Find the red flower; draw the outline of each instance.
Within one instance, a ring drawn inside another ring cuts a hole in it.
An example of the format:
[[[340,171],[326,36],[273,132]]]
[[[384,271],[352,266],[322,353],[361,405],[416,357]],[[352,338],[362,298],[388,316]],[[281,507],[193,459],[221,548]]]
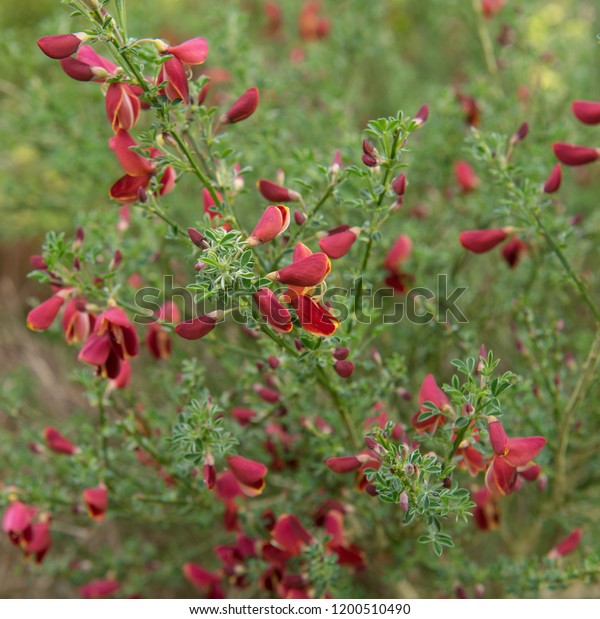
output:
[[[21,542],[31,538],[32,521],[38,510],[34,507],[28,506],[20,501],[13,501],[7,507],[2,520],[2,529],[8,536],[10,541],[15,545],[21,544]]]
[[[171,54],[183,63],[190,65],[198,65],[204,63],[208,54],[208,44],[205,38],[196,37],[192,39],[187,40],[177,46],[161,45],[159,49],[160,53],[166,53]]]
[[[574,552],[580,544],[582,535],[582,528],[576,528],[566,537],[562,540],[553,548],[549,552],[547,556],[551,559],[558,559],[558,558]]]
[[[116,593],[120,588],[120,584],[116,581],[112,579],[96,579],[79,588],[80,593],[83,598],[93,599],[104,598]]]
[[[189,582],[197,588],[206,592],[208,598],[215,599],[224,597],[221,588],[221,575],[217,572],[209,572],[197,564],[189,562],[183,565],[183,574]]]
[[[167,330],[163,327],[162,322],[173,323],[180,321],[180,315],[179,310],[175,304],[171,301],[166,301],[158,311],[157,320],[150,325],[146,335],[146,344],[151,354],[158,360],[170,358],[172,347],[172,343]]]
[[[345,456],[328,458],[325,463],[329,469],[338,474],[343,474],[356,471],[370,459],[370,456],[363,454],[359,454],[355,456]]]
[[[527,249],[526,244],[518,238],[515,238],[507,242],[502,249],[502,256],[512,270],[517,265],[522,253]]]
[[[190,340],[196,340],[202,338],[212,331],[215,326],[223,319],[223,313],[217,310],[208,314],[191,319],[177,324],[175,328],[175,333],[182,338]]]
[[[90,518],[99,522],[104,519],[108,505],[108,491],[106,487],[102,485],[97,486],[99,487],[84,489],[83,496]]]
[[[429,108],[428,104],[423,104],[419,109],[416,114],[414,118],[412,119],[414,123],[416,123],[418,127],[425,123],[428,119],[429,115]]]
[[[239,456],[233,456],[227,458],[228,465],[239,484],[243,492],[248,496],[256,496],[261,494],[265,486],[265,482],[264,478],[268,471],[267,467],[262,463]]]
[[[253,296],[256,303],[261,314],[271,327],[281,332],[287,332],[291,331],[293,327],[291,314],[279,301],[273,292],[268,288],[260,288]]]
[[[491,415],[488,419],[488,426],[491,444],[495,454],[486,472],[486,486],[494,495],[505,495],[511,493],[514,489],[517,478],[518,469],[527,468],[546,443],[546,439],[540,436],[508,438],[500,421]]]
[[[123,361],[137,355],[139,351],[139,343],[137,333],[124,311],[117,307],[113,307],[99,314],[94,325],[94,329],[81,350],[78,357],[79,360],[98,367],[98,371],[101,375],[113,379],[119,375]]]
[[[553,143],[553,149],[556,157],[564,164],[570,166],[578,166],[587,164],[596,161],[600,156],[600,149],[575,145],[564,143]]]
[[[466,249],[472,252],[480,254],[489,251],[495,247],[508,237],[508,232],[505,227],[500,229],[488,229],[464,231],[460,233],[459,238],[461,245]]]
[[[319,15],[321,7],[319,2],[310,0],[303,5],[298,18],[298,25],[300,37],[306,41],[313,41],[325,38],[329,33],[331,26],[330,20]]]
[[[114,82],[109,84],[105,94],[105,104],[107,117],[115,133],[121,129],[127,131],[134,127],[137,122],[140,113],[141,105],[138,95],[140,92],[130,85],[124,82]]]
[[[482,11],[485,18],[490,19],[503,8],[506,0],[481,0]]]
[[[44,437],[49,448],[54,452],[67,455],[73,455],[79,452],[81,450],[56,429],[52,427],[46,427],[44,431]]]
[[[234,407],[230,410],[232,415],[237,421],[241,426],[245,426],[249,425],[252,420],[257,417],[257,413],[251,409],[240,407]]]
[[[468,193],[476,189],[480,182],[475,172],[468,162],[459,159],[454,166],[454,172],[457,183],[463,193]]]
[[[560,188],[562,177],[562,169],[560,164],[556,164],[549,175],[543,187],[543,191],[548,194],[556,192]]]
[[[412,426],[420,433],[427,432],[434,433],[437,428],[446,422],[446,417],[441,413],[433,415],[422,421],[418,420],[421,413],[433,410],[424,404],[429,401],[439,410],[443,412],[450,409],[450,404],[446,395],[438,386],[433,375],[428,374],[425,378],[421,386],[419,394],[419,411],[412,417],[411,422]]]
[[[157,173],[156,166],[152,159],[162,154],[156,149],[149,149],[150,160],[130,149],[138,145],[124,129],[119,129],[116,134],[109,142],[110,147],[114,151],[126,174],[115,182],[111,188],[109,193],[112,198],[123,204],[135,203],[140,199],[140,195],[147,189],[153,176]],[[175,184],[176,172],[169,166],[164,169],[159,179],[161,186],[159,194],[164,195],[172,190]]]
[[[586,124],[600,124],[600,102],[578,100],[572,103],[572,110],[577,119]]]
[[[274,545],[292,555],[297,555],[301,553],[305,546],[313,542],[314,538],[303,526],[295,516],[290,514],[283,514],[278,519],[271,533]]]
[[[225,114],[222,115],[219,123],[224,124],[237,123],[247,118],[253,114],[257,108],[259,100],[259,92],[258,88],[254,87],[249,89],[235,101]]]
[[[170,101],[181,99],[185,104],[189,104],[189,88],[186,70],[182,62],[176,57],[171,57],[162,64],[159,74],[158,81],[160,83],[166,82],[164,92]]]
[[[65,301],[64,295],[59,293],[51,297],[30,311],[27,317],[27,324],[28,328],[34,331],[43,331],[48,329],[57,317],[58,313]]]
[[[329,259],[324,253],[319,252],[296,261],[288,266],[267,275],[269,279],[293,286],[310,287],[315,286],[322,282],[331,270],[331,264]]]
[[[51,539],[49,523],[45,521],[34,523],[31,527],[31,533],[22,542],[22,547],[26,557],[33,555],[37,564],[41,564],[51,545]]]
[[[340,377],[344,378],[348,378],[353,374],[355,367],[354,363],[350,361],[346,360],[338,360],[334,365],[334,370]]]
[[[344,225],[328,231],[326,236],[319,240],[319,247],[330,259],[337,259],[343,257],[351,248],[361,231],[359,227],[352,227]]]
[[[291,304],[296,312],[299,321],[303,329],[310,333],[323,337],[327,337],[333,335],[339,326],[340,322],[338,318],[331,314],[328,309],[307,295],[301,294],[291,299]]]
[[[492,530],[498,527],[500,519],[500,513],[494,497],[490,491],[484,487],[472,493],[472,498],[476,505],[473,511],[473,516],[475,524],[482,530]]]
[[[282,234],[288,228],[290,221],[290,215],[289,210],[286,206],[280,205],[275,206],[271,204],[265,211],[246,242],[251,246],[256,246],[267,242]]]
[[[295,202],[301,200],[301,195],[297,192],[286,188],[271,181],[264,179],[260,179],[258,182],[258,189],[262,196],[268,200],[274,202]]]
[[[82,43],[88,40],[89,36],[82,32],[81,33],[53,35],[40,38],[37,43],[42,52],[52,59],[62,59],[72,55],[78,50]]]
[[[96,53],[94,49],[87,45],[82,45],[77,53],[76,57],[68,57],[60,60],[61,66],[68,76],[79,81],[88,81],[92,80],[102,82],[116,73],[118,67],[110,61]]]
[[[413,245],[409,236],[403,234],[398,237],[394,243],[394,244],[387,254],[384,264],[385,268],[393,272],[397,272],[400,268],[401,264],[409,258],[411,254]]]
[[[95,316],[87,312],[85,308],[86,304],[85,299],[80,298],[76,298],[70,300],[65,307],[62,318],[62,327],[67,344],[79,343],[85,341],[88,337],[95,321]]]

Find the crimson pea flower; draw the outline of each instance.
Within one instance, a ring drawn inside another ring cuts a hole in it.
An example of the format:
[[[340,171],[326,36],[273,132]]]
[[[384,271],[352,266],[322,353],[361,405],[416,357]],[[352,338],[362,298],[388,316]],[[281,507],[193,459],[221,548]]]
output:
[[[187,74],[184,65],[178,58],[173,56],[167,59],[161,66],[158,79],[159,83],[167,82],[163,92],[171,102],[180,99],[186,104],[189,104],[189,88]]]
[[[117,592],[120,588],[120,584],[114,579],[96,579],[80,587],[79,592],[83,598],[94,599],[105,598]]]
[[[399,293],[406,292],[407,284],[413,277],[403,271],[402,265],[411,255],[413,246],[412,241],[408,235],[402,234],[396,240],[387,254],[384,262],[384,266],[388,272],[385,283]]]
[[[80,46],[90,38],[86,33],[82,32],[76,33],[45,36],[39,39],[37,43],[42,52],[52,59],[63,59],[77,52]]]
[[[70,56],[60,60],[61,66],[65,73],[70,77],[79,81],[95,81],[104,82],[107,78],[116,74],[118,67],[112,62],[96,53],[94,49],[87,45],[82,45],[75,56]]]
[[[230,124],[239,122],[246,119],[254,113],[258,106],[259,100],[259,91],[257,87],[252,87],[242,94],[220,118],[219,120],[220,124]]]
[[[511,270],[517,265],[523,252],[527,250],[526,244],[518,238],[515,238],[508,241],[502,248],[502,255]]]
[[[350,250],[362,230],[358,227],[351,227],[348,225],[342,225],[326,232],[326,236],[323,236],[319,241],[319,247],[330,259],[338,259],[342,257]]]
[[[216,310],[208,314],[191,319],[180,323],[175,326],[175,333],[182,338],[190,340],[196,340],[202,338],[212,331],[217,324],[223,319],[223,312]]]
[[[586,124],[600,124],[600,102],[579,100],[572,103],[572,110],[577,119]]]
[[[480,182],[475,172],[469,163],[463,160],[458,160],[454,166],[454,173],[456,181],[463,193],[468,193],[473,191],[476,189]]]
[[[271,534],[273,538],[273,544],[277,547],[293,555],[299,555],[306,546],[314,541],[313,537],[304,527],[300,522],[297,517],[291,514],[283,514],[277,520]]]
[[[506,0],[481,0],[481,5],[483,14],[486,19],[490,19],[503,8]]]
[[[315,286],[322,282],[331,270],[331,264],[329,259],[325,253],[318,252],[294,262],[286,267],[274,272],[269,273],[266,277],[274,281],[294,286],[309,287]]]
[[[150,325],[146,335],[146,344],[151,354],[158,360],[166,359],[170,357],[172,348],[172,343],[167,330],[163,327],[162,322],[173,323],[180,321],[180,312],[176,305],[171,301],[166,301],[160,308],[156,316],[157,320]]]
[[[141,90],[138,86],[133,86],[124,82],[113,82],[108,85],[105,95],[105,104],[107,117],[115,133],[121,129],[128,131],[135,126],[139,117],[141,106],[139,95]]]
[[[527,468],[544,446],[546,442],[546,438],[539,436],[509,438],[506,433],[500,421],[491,415],[488,419],[488,427],[491,444],[495,454],[486,472],[485,482],[488,489],[495,495],[507,495],[513,491],[516,483],[518,470],[522,468]]]
[[[231,471],[238,482],[243,493],[249,496],[256,496],[262,493],[265,486],[265,479],[268,469],[265,465],[259,462],[239,456],[234,456],[226,458]]]
[[[355,369],[354,363],[348,360],[337,360],[334,365],[334,371],[342,378],[346,378],[350,377],[353,373]]]
[[[198,65],[204,63],[208,54],[208,43],[205,38],[197,37],[184,41],[183,43],[173,46],[168,45],[159,40],[155,41],[160,54],[170,54],[174,56],[183,63],[189,65]]]
[[[273,291],[268,288],[260,288],[253,296],[259,311],[269,325],[278,331],[285,333],[291,331],[293,327],[291,314],[279,301]]]
[[[459,241],[464,248],[474,253],[482,254],[489,251],[506,239],[513,230],[508,227],[504,227],[506,228],[471,230],[461,232],[459,236]]]
[[[18,500],[10,503],[7,508],[3,516],[2,525],[2,530],[7,534],[10,541],[15,545],[20,545],[22,541],[26,540],[31,537],[31,529],[34,517],[38,511],[35,507],[29,506]]]
[[[482,530],[494,530],[499,526],[500,514],[495,498],[488,488],[484,487],[473,492],[471,497],[475,504],[473,511],[473,518],[476,525]]]
[[[217,572],[209,572],[197,564],[189,562],[184,564],[182,570],[184,575],[189,582],[197,588],[207,593],[207,597],[211,599],[219,599],[224,597],[220,585],[222,576]]]
[[[543,192],[548,194],[556,192],[560,187],[562,179],[562,169],[560,164],[556,164],[550,173],[547,179],[544,184],[543,188]]]
[[[582,535],[582,528],[575,528],[568,536],[563,539],[547,553],[548,558],[553,559],[557,559],[575,551],[580,544]]]
[[[256,246],[267,242],[282,234],[288,228],[290,221],[290,213],[288,207],[281,205],[271,205],[266,209],[250,235],[246,242],[251,246]]]
[[[423,104],[419,109],[412,120],[416,123],[418,127],[425,123],[428,120],[430,111],[428,104]]]
[[[115,135],[109,142],[110,147],[114,151],[126,174],[115,182],[110,189],[109,195],[121,204],[128,204],[137,202],[140,198],[140,194],[144,192],[148,187],[152,178],[157,172],[156,166],[153,160],[162,154],[158,149],[149,149],[149,158],[144,157],[130,149],[138,145],[124,129],[119,129]],[[158,179],[161,185],[159,194],[164,195],[168,193],[174,188],[176,176],[175,170],[171,166],[167,166]]]
[[[301,195],[297,192],[284,187],[266,179],[260,179],[257,184],[260,194],[266,199],[273,202],[296,202],[301,200]]]
[[[48,521],[34,523],[31,527],[31,533],[21,543],[25,557],[34,556],[35,564],[41,564],[51,545],[51,541],[50,526]]]
[[[139,351],[139,342],[136,330],[123,310],[117,307],[112,307],[98,315],[94,325],[94,330],[87,339],[78,356],[79,360],[98,367],[98,372],[103,376],[113,379],[119,375],[121,368],[122,362],[137,355]]]
[[[324,526],[326,531],[330,538],[326,543],[327,549],[338,555],[338,563],[341,565],[350,565],[359,570],[364,569],[365,565],[365,554],[358,546],[351,544],[347,541],[344,529],[344,516],[342,512],[336,509],[331,509],[326,514],[324,520]]]
[[[245,426],[249,425],[252,420],[257,417],[258,414],[253,410],[248,408],[240,407],[234,407],[230,410],[232,415],[241,426]]]
[[[305,41],[313,41],[325,38],[329,32],[331,27],[331,23],[329,19],[320,15],[320,2],[309,0],[303,4],[298,19],[298,27],[301,38]]]
[[[386,256],[384,264],[385,268],[391,271],[395,271],[399,269],[400,265],[408,259],[411,255],[413,246],[412,241],[408,235],[403,234],[398,237],[389,251]]]
[[[291,298],[291,304],[295,311],[301,326],[304,330],[317,336],[326,337],[333,335],[341,323],[338,318],[331,313],[327,308],[316,301],[306,294],[301,294]]]
[[[424,420],[420,421],[419,417],[422,413],[433,410],[424,403],[431,402],[439,410],[443,412],[451,409],[450,404],[448,399],[444,392],[438,386],[433,375],[428,374],[423,381],[419,394],[419,411],[412,417],[411,422],[412,426],[420,433],[427,432],[434,433],[437,428],[446,422],[446,417],[441,413],[434,414]]]
[[[104,520],[108,505],[108,490],[103,484],[96,487],[83,490],[83,496],[90,518],[98,522]]]
[[[95,315],[86,311],[86,301],[82,298],[74,298],[69,301],[65,307],[62,317],[62,327],[67,344],[80,343],[87,339],[94,325],[96,319]]]
[[[65,294],[57,293],[30,311],[27,317],[27,324],[28,328],[34,331],[45,331],[52,325],[65,301]]]
[[[80,449],[56,429],[52,427],[45,427],[44,434],[45,440],[49,448],[53,451],[60,454],[71,455],[78,453]]]
[[[335,473],[343,474],[357,471],[362,466],[371,459],[371,456],[363,453],[353,456],[330,457],[325,462],[326,466]]]
[[[558,142],[553,144],[553,149],[556,157],[564,164],[570,166],[578,166],[588,164],[593,162],[600,158],[600,148],[594,148]]]

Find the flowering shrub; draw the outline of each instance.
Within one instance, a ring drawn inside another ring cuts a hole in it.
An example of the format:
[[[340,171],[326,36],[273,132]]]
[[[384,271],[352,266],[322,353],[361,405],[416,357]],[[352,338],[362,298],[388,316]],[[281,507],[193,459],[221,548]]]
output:
[[[3,530],[18,554],[77,585],[82,596],[151,595],[159,589],[179,594],[189,585],[203,596],[349,597],[530,594],[597,575],[597,554],[587,535],[591,516],[578,508],[597,490],[592,468],[584,466],[595,454],[593,406],[600,349],[600,312],[586,267],[591,236],[560,199],[563,166],[593,166],[600,149],[552,140],[540,131],[534,154],[525,150],[535,130],[507,111],[508,135],[487,129],[480,117],[492,102],[456,84],[451,101],[435,100],[367,122],[364,131],[336,149],[292,153],[294,136],[278,121],[277,93],[232,78],[225,68],[202,70],[212,53],[207,32],[182,41],[130,34],[123,1],[75,0],[66,2],[83,29],[39,38],[48,68],[93,90],[97,102],[86,114],[107,117],[105,128],[115,172],[102,172],[106,200],[79,215],[75,234],[48,232],[40,255],[32,257],[33,278],[45,287],[47,297],[29,310],[26,321],[30,330],[62,332],[80,364],[73,376],[87,396],[89,412],[57,427],[36,425],[27,463],[12,457],[2,477]],[[301,64],[311,48],[332,38],[336,23],[316,1],[303,3],[290,62]],[[493,88],[502,89],[502,67],[488,33],[504,2],[473,2],[474,16]],[[435,134],[447,130],[434,117],[449,110],[469,126],[462,151]],[[262,6],[265,38],[282,39],[282,6],[269,1]],[[590,126],[600,123],[600,102],[574,100],[574,119]],[[106,541],[114,529],[127,538],[107,551],[85,545],[91,530]],[[427,174],[447,158],[446,190]],[[577,310],[569,327],[560,316],[572,306]],[[577,329],[586,334],[571,343],[564,331]],[[185,205],[172,202],[179,191],[187,191]],[[509,32],[504,29],[498,47],[508,47]],[[598,182],[593,170],[581,182]],[[503,323],[500,335],[489,324]]]

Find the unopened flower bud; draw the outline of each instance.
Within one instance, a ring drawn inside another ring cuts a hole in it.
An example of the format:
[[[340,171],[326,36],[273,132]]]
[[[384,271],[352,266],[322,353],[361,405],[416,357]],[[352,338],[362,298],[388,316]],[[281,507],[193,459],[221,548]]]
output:
[[[307,217],[305,213],[303,211],[299,210],[294,210],[293,217],[294,215],[294,220],[297,225],[303,225],[306,221]]]
[[[408,495],[406,491],[403,491],[400,496],[399,499],[399,504],[402,511],[407,512],[409,507],[409,499]]]

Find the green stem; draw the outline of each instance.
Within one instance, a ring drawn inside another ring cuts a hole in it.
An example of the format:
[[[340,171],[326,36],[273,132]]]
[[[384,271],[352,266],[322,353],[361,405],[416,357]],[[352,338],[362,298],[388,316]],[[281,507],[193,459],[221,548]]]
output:
[[[374,234],[378,228],[378,221],[377,210],[381,207],[389,189],[390,178],[400,142],[401,129],[397,128],[394,133],[387,166],[383,180],[383,190],[380,194],[376,204],[376,211],[370,231],[362,261],[359,270],[359,274],[355,289],[354,302],[354,309],[355,315],[360,303],[362,296],[364,276],[371,254]],[[352,332],[355,321],[349,324],[348,334]]]
[[[600,311],[591,298],[583,282],[578,274],[574,270],[561,249],[555,241],[541,220],[538,214],[534,212],[533,215],[539,230],[544,237],[550,248],[557,257],[565,270],[575,285],[582,297],[584,301],[591,311],[597,321],[600,322]]]
[[[349,438],[356,449],[360,449],[361,443],[349,412],[345,406],[339,394],[333,385],[330,378],[322,367],[317,367],[316,376],[318,382],[328,393],[338,412],[346,429]],[[262,331],[276,343],[292,354],[294,357],[298,357],[298,352],[282,338],[278,336],[265,324],[261,324]]]
[[[600,360],[600,330],[599,328],[588,354],[578,381],[570,397],[565,409],[561,426],[558,433],[557,452],[555,464],[555,477],[554,494],[555,504],[562,503],[566,489],[567,453],[570,431],[575,413],[579,405],[584,398],[595,377],[597,367]]]

